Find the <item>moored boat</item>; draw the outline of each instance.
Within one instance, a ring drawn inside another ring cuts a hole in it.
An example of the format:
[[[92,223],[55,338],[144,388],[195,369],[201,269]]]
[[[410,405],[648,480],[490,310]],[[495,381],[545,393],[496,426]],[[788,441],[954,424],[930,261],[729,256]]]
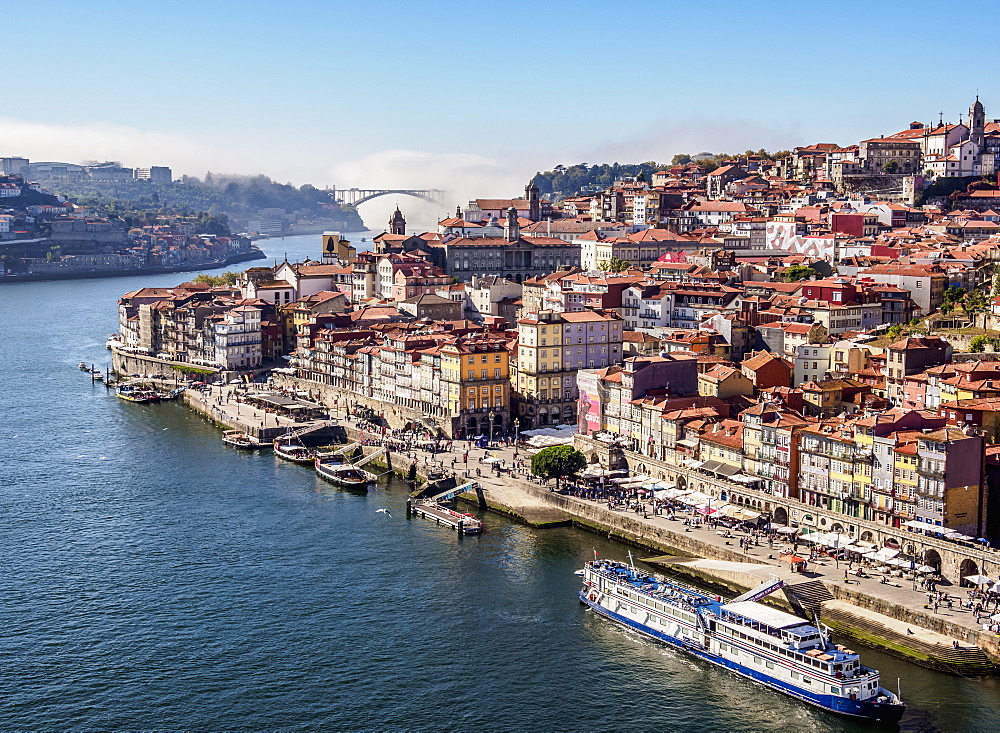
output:
[[[125,401],[142,404],[159,401],[160,395],[152,390],[140,388],[128,385],[122,385],[116,389],[116,395],[121,399]]]
[[[268,444],[257,440],[256,438],[238,430],[228,430],[223,433],[222,440],[224,444],[237,448],[251,450],[255,450],[267,447]]]
[[[343,462],[342,457],[335,455],[320,455],[315,457],[314,462],[315,469],[320,476],[329,482],[347,489],[366,490],[376,477],[372,474],[348,463]]]
[[[906,707],[898,695],[879,685],[879,671],[862,665],[856,651],[832,643],[825,628],[788,613],[754,602],[782,586],[781,580],[763,584],[751,592],[727,602],[686,585],[646,574],[622,562],[596,560],[586,563],[580,600],[599,614],[653,638],[772,689],[837,714],[891,724],[898,723]]]
[[[78,366],[78,368],[82,371],[89,371],[90,367],[83,361],[81,361]]]
[[[279,437],[274,440],[274,454],[280,458],[294,463],[305,464],[313,463],[315,455],[315,451],[305,446],[297,438]]]

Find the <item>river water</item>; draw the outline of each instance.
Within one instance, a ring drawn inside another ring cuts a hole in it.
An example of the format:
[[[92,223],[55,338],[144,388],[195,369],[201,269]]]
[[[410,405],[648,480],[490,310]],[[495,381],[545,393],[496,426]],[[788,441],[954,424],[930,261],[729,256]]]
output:
[[[0,536],[3,545],[0,729],[379,730],[553,730],[844,731],[862,728],[734,678],[596,618],[577,603],[575,570],[597,550],[605,557],[625,558],[627,548],[576,529],[533,530],[488,514],[483,536],[464,538],[422,520],[405,520],[405,488],[388,485],[364,497],[341,492],[318,480],[310,469],[224,448],[215,429],[177,403],[142,407],[117,400],[75,368],[80,360],[106,367],[105,337],[116,329],[115,300],[128,289],[177,284],[189,275],[16,284],[0,287],[0,365],[5,382],[0,414]],[[892,688],[899,677],[909,708],[901,728],[916,731],[987,731],[1000,729],[1000,688],[995,680],[972,680],[938,674],[868,651],[864,655]],[[262,241],[270,258],[318,256],[318,236]]]

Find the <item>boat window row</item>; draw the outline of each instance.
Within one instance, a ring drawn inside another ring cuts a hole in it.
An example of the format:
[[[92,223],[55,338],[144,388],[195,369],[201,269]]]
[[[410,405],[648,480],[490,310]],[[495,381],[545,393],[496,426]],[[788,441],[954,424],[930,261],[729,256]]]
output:
[[[646,595],[626,590],[621,590],[622,595],[637,603],[644,605],[648,608],[667,614],[675,618],[683,620],[692,625],[696,625],[696,618],[694,614],[683,611],[671,604],[664,603],[657,601]]]
[[[754,636],[751,636],[725,626],[720,625],[719,629],[725,634],[731,635],[768,649],[798,662],[808,664],[819,669],[828,674],[832,674],[830,665],[805,655],[797,653],[772,643],[764,641]]]

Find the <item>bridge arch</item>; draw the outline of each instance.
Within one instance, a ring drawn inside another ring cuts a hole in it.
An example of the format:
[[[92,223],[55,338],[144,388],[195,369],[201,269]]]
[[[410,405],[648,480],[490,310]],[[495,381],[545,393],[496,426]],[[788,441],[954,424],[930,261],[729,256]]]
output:
[[[442,204],[441,194],[445,191],[433,189],[424,190],[412,189],[358,189],[334,189],[333,194],[334,199],[348,205],[356,206],[382,196],[392,195],[399,196],[408,196],[426,201],[435,204]]]

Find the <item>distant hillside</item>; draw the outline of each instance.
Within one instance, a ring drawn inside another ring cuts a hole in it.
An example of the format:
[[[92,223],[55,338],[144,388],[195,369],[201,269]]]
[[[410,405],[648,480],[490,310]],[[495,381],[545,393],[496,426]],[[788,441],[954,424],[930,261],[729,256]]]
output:
[[[566,167],[560,165],[549,171],[536,173],[533,179],[543,196],[553,201],[603,190],[621,178],[634,178],[649,182],[653,173],[675,166],[695,162],[710,172],[718,167],[726,160],[736,156],[725,153],[701,153],[696,155],[682,154],[674,155],[670,163],[658,163],[651,161],[635,164],[606,164],[590,165],[582,163]],[[774,153],[762,149],[758,151],[748,150],[741,155],[756,155],[773,161],[789,155],[787,150]]]
[[[652,173],[661,170],[664,166],[651,161],[638,164],[604,164],[589,166],[585,162],[567,167],[560,165],[549,171],[536,173],[532,180],[538,186],[541,195],[554,201],[587,193],[603,190],[621,178],[641,178],[647,182],[651,180]]]
[[[203,181],[185,175],[179,183],[157,184],[145,181],[104,182],[82,181],[65,182],[61,181],[45,182],[48,186],[80,205],[104,208],[114,204],[127,209],[167,210],[175,214],[189,215],[201,212],[215,216],[222,215],[236,223],[233,228],[238,229],[251,219],[258,218],[263,209],[281,209],[295,218],[349,231],[363,230],[363,224],[355,208],[339,205],[324,191],[307,184],[297,188],[289,184],[279,184],[264,176],[244,177],[213,177],[210,172]]]

